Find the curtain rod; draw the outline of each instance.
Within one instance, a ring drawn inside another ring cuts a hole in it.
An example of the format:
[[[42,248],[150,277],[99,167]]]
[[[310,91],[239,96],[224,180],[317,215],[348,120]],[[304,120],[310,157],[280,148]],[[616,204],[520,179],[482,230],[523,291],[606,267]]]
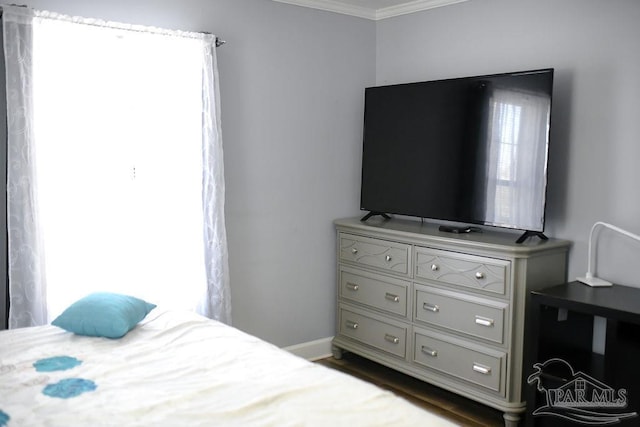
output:
[[[214,44],[216,48],[220,47],[226,44],[226,40],[221,39],[220,37],[216,36],[215,39]],[[9,4],[9,6],[13,6],[25,8],[28,8],[28,6],[20,4]],[[212,33],[211,32],[203,31],[198,32],[198,33],[211,35]],[[2,6],[0,3],[0,18],[1,20],[3,13]],[[128,31],[142,31],[132,28],[127,28]],[[132,24],[124,24],[126,25],[130,25],[135,26]],[[95,24],[87,24],[90,25],[97,25]],[[183,32],[188,33],[188,30]],[[161,30],[165,30],[160,28],[159,28]],[[158,28],[156,27],[151,27],[154,28]],[[172,30],[167,30],[170,31],[174,31]],[[107,22],[109,21],[105,21],[103,22]],[[86,24],[88,23],[83,23]]]
[[[215,36],[215,47],[220,47],[226,44],[226,40],[224,40],[217,36]],[[212,33],[207,31],[199,31],[199,33],[203,34],[212,35]]]

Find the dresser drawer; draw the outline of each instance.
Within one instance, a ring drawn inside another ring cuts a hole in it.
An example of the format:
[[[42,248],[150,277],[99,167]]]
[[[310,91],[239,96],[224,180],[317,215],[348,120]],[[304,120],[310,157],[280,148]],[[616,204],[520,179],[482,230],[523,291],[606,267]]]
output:
[[[340,268],[340,297],[347,300],[362,304],[391,313],[406,317],[407,315],[409,288],[410,282],[342,266]]]
[[[341,233],[339,236],[340,251],[339,256],[340,260],[355,263],[360,265],[373,267],[406,275],[410,272],[409,264],[410,260],[411,249],[410,245],[394,242]]]
[[[416,278],[427,279],[471,288],[502,295],[506,294],[509,283],[510,261],[444,251],[428,248],[416,247]]]
[[[435,325],[472,336],[504,345],[504,337],[505,321],[508,304],[488,300],[459,293],[423,286],[415,284],[414,310],[415,320]]]
[[[391,324],[381,320],[341,307],[339,316],[340,322],[339,329],[339,333],[379,349],[395,355],[404,358],[406,354],[406,345],[408,328],[406,325],[400,326]]]
[[[464,380],[501,394],[505,395],[505,382],[506,354],[478,346],[440,334],[416,328],[414,332],[414,362],[430,368]]]

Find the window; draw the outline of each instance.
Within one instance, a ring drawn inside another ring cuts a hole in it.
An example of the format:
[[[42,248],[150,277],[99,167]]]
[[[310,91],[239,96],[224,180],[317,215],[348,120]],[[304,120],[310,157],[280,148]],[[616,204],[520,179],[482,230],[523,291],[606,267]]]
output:
[[[222,155],[216,99],[210,99],[216,84],[214,37],[98,22],[35,12],[27,38],[30,43],[31,72],[22,76],[31,91],[24,96],[31,127],[26,141],[33,153],[33,177],[29,191],[33,191],[40,263],[43,267],[48,322],[73,301],[93,291],[111,291],[132,294],[168,308],[191,309],[229,322],[223,203]]]
[[[536,207],[541,206],[543,202],[545,181],[538,174],[546,169],[547,139],[539,134],[547,131],[546,125],[550,99],[543,95],[510,90],[495,89],[489,101],[490,122],[488,132],[488,136],[490,143],[487,176],[489,190],[495,188],[495,192],[491,191],[486,198],[486,217],[489,222],[496,224],[522,224],[523,228],[536,230],[542,228],[542,219],[538,215]]]

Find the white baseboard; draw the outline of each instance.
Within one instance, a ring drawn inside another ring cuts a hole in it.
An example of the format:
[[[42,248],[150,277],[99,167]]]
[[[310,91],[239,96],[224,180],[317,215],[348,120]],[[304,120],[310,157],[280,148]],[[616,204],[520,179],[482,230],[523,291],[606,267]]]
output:
[[[331,342],[334,337],[328,337],[308,342],[285,347],[282,349],[284,350],[308,360],[313,361],[325,358],[331,356]]]

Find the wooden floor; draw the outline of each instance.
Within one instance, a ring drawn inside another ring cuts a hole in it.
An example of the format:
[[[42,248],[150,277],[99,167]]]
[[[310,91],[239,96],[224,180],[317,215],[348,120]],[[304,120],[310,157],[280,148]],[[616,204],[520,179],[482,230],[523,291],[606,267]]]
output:
[[[503,426],[504,422],[501,412],[433,386],[351,353],[345,352],[343,358],[339,360],[332,357],[318,360],[317,363],[346,373],[374,384],[384,389],[388,390],[429,411],[437,414],[461,426],[477,427],[482,426]]]

